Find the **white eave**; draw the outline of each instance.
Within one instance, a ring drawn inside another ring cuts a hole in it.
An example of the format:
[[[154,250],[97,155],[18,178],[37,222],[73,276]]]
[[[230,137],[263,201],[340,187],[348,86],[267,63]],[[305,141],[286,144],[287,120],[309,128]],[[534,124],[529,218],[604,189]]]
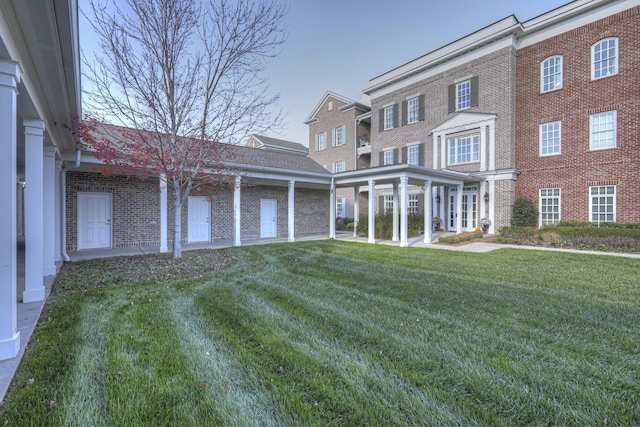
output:
[[[405,64],[370,80],[370,85],[363,93],[370,95],[375,91],[440,64],[462,55],[480,47],[522,31],[522,27],[514,15],[512,15],[477,31]]]
[[[330,98],[335,99],[346,104],[354,104],[355,101],[335,93],[330,91],[327,91],[318,103],[312,112],[309,116],[303,123],[309,125],[317,122],[318,120],[317,116],[318,112],[324,103]]]

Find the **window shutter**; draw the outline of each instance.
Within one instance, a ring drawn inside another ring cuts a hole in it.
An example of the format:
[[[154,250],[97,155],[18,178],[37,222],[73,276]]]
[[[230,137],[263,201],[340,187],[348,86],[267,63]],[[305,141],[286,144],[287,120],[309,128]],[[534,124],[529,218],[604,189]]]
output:
[[[379,152],[379,166],[383,166],[384,164],[384,152]]]
[[[379,132],[382,132],[384,129],[384,109],[380,109],[379,112]]]
[[[424,121],[425,119],[425,96],[426,95],[422,94],[419,97],[419,103],[418,120],[420,121]]]
[[[402,160],[399,162],[402,163],[407,163],[408,165],[408,148],[406,147],[402,147],[402,152],[401,150],[402,156]]]
[[[332,129],[331,142],[331,146],[334,147],[335,147],[336,143],[336,128],[334,128]]]
[[[422,143],[418,145],[418,164],[421,166],[425,166],[425,145],[426,144]]]
[[[378,199],[378,212],[377,210],[378,215],[382,215],[385,213],[385,209],[384,196],[379,196]]]
[[[396,147],[393,151],[393,164],[399,164],[400,162],[399,153],[399,149],[397,148]]]
[[[470,83],[471,88],[470,95],[470,106],[473,107],[478,106],[479,102],[479,76],[475,76],[471,78]]]
[[[344,125],[341,126],[342,130],[342,134],[343,142],[345,145],[347,141],[346,126]]]
[[[399,117],[398,112],[399,108],[397,102],[393,107],[393,128],[399,127],[398,123],[399,123],[398,119]]]
[[[318,152],[319,150],[319,134],[315,134],[315,151]]]
[[[453,84],[448,86],[448,113],[451,113],[455,112],[456,108],[455,101],[456,101],[455,90],[456,86],[457,85]]]
[[[406,125],[408,120],[408,114],[407,110],[408,106],[408,101],[406,100],[402,102],[402,126]]]

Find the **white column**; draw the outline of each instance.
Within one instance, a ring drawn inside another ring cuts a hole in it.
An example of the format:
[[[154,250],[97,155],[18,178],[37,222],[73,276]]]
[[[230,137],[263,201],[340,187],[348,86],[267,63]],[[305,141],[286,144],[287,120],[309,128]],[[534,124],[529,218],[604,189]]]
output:
[[[438,158],[439,154],[438,145],[439,141],[438,140],[439,134],[434,134],[433,137],[433,169],[439,169],[438,164]]]
[[[288,187],[288,242],[294,242],[295,240],[295,192],[295,181],[290,179]]]
[[[448,222],[446,217],[445,219],[445,207],[448,203],[449,202],[445,200],[445,195],[444,186],[439,186],[438,189],[438,193],[440,197],[439,212],[439,216],[441,219],[441,223],[440,227],[446,230],[448,228],[447,224]]]
[[[0,61],[0,122],[4,125],[0,126],[0,173],[0,234],[0,360],[10,359],[16,356],[20,347],[20,333],[17,329],[17,270],[16,201],[16,170],[17,150],[16,146],[17,130],[17,86],[20,79],[20,71],[19,64],[11,61]]]
[[[335,227],[336,217],[336,200],[335,183],[332,177],[330,187],[330,213],[329,236],[330,239],[335,239],[336,233]]]
[[[43,170],[43,174],[44,180],[43,185],[43,203],[45,215],[43,219],[43,276],[56,275],[55,254],[56,243],[55,232],[56,219],[57,219],[55,203],[56,180],[55,161],[55,147],[49,145],[44,147]]]
[[[489,126],[489,170],[494,171],[496,168],[496,152],[495,129],[495,123],[491,123]]]
[[[23,295],[23,302],[26,303],[44,300],[45,296],[43,277],[43,220],[44,216],[43,201],[43,150],[45,122],[38,119],[24,120],[25,148],[25,178],[26,184],[24,192],[25,244],[25,289]]]
[[[165,253],[169,251],[168,247],[167,238],[168,231],[167,228],[168,224],[167,191],[167,185],[166,176],[163,172],[159,177],[160,197],[160,250],[159,248],[160,253]]]
[[[432,189],[432,181],[426,180],[424,186],[424,243],[431,243],[432,237],[432,230],[433,226],[432,221],[432,200],[433,196]]]
[[[398,219],[398,183],[394,182],[393,185],[393,204],[392,215],[393,213],[392,224],[393,229],[392,234],[392,241],[399,241],[399,233],[398,226],[399,228]]]
[[[404,247],[408,246],[408,178],[404,176],[400,178],[400,246]]]
[[[495,191],[495,180],[489,180],[489,218],[491,222],[488,232],[490,234],[495,234],[496,221],[495,214],[496,209],[495,202],[496,204],[495,196],[496,192]]]
[[[456,229],[456,233],[462,233],[462,204],[463,188],[463,184],[457,186],[456,201],[456,207],[457,215],[455,219]]]
[[[357,235],[357,231],[359,220],[359,186],[355,186],[354,189],[354,237],[358,236]]]
[[[54,196],[54,207],[55,215],[54,230],[55,236],[54,259],[57,262],[62,262],[63,258],[61,248],[61,242],[62,238],[61,233],[62,229],[61,224],[61,186],[60,182],[61,178],[62,160],[56,158],[55,163],[55,173]]]
[[[375,243],[375,180],[368,180],[369,188],[369,201],[368,224],[368,243]]]
[[[237,176],[235,179],[234,196],[234,246],[241,246],[241,177]]]
[[[486,143],[486,127],[487,126],[483,125],[480,128],[480,154],[479,152],[480,158],[480,171],[485,171],[487,170],[486,165],[486,154],[487,150]]]

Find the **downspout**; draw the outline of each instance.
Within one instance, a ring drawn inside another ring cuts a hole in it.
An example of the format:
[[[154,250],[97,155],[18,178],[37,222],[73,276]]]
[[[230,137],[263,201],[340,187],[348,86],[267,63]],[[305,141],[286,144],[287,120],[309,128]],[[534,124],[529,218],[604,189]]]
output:
[[[70,262],[71,260],[67,252],[66,243],[66,175],[67,171],[71,170],[76,169],[80,166],[81,156],[81,150],[76,148],[76,159],[74,165],[70,167],[65,167],[64,163],[60,173],[61,175],[60,183],[61,187],[60,195],[61,193],[61,216],[60,214],[61,222],[61,252],[64,262]]]

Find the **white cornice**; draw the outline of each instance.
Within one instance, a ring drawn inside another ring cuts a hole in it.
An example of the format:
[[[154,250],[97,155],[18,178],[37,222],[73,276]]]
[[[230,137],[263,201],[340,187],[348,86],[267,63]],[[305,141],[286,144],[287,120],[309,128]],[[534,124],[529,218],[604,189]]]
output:
[[[306,124],[310,124],[314,123],[318,121],[317,116],[319,110],[326,101],[330,98],[335,99],[346,104],[351,104],[355,103],[355,101],[330,91],[327,91],[318,103],[312,112],[309,116],[303,123]]]

